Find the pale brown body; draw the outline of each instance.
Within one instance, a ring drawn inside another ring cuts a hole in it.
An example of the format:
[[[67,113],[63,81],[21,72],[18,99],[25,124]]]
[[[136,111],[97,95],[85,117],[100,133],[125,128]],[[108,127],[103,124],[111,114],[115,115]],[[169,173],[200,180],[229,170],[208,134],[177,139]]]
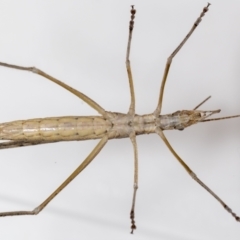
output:
[[[175,113],[166,115],[161,115],[155,118],[154,114],[142,115],[135,115],[133,119],[127,114],[107,112],[110,119],[105,119],[100,116],[88,116],[84,117],[80,116],[67,116],[63,117],[41,118],[25,120],[19,120],[0,124],[0,140],[43,141],[51,141],[51,142],[95,139],[99,139],[106,135],[108,136],[108,139],[119,138],[128,138],[133,131],[137,135],[155,133],[158,126],[163,130],[182,129],[197,121],[202,117],[199,111],[194,111],[179,111]]]
[[[0,149],[41,144],[54,142],[65,141],[96,139],[101,139],[97,145],[86,158],[66,180],[48,197],[38,206],[34,209],[29,211],[20,211],[0,212],[0,217],[22,215],[36,215],[41,212],[54,197],[59,193],[82,171],[86,168],[97,155],[105,145],[109,139],[129,137],[133,145],[134,155],[134,186],[132,205],[130,213],[131,225],[131,234],[136,229],[135,218],[135,210],[136,194],[138,187],[138,153],[137,148],[136,135],[154,133],[158,134],[181,165],[192,178],[211,195],[239,222],[240,218],[235,214],[220,197],[213,192],[206,184],[201,181],[193,171],[175,151],[168,141],[163,132],[165,130],[177,129],[181,130],[199,122],[203,122],[238,117],[240,117],[240,115],[211,119],[207,119],[212,115],[220,112],[220,110],[208,111],[204,111],[196,110],[211,97],[207,98],[192,110],[185,110],[179,111],[166,115],[161,115],[162,102],[165,85],[170,67],[173,59],[180,50],[199,24],[207,11],[210,5],[209,3],[202,11],[200,15],[194,23],[189,32],[179,45],[168,58],[163,75],[157,107],[152,114],[142,115],[135,114],[135,98],[133,80],[129,58],[130,54],[130,49],[136,11],[133,5],[131,9],[131,19],[129,25],[129,34],[126,59],[126,65],[130,89],[131,99],[129,110],[127,114],[108,112],[93,100],[82,93],[35,67],[26,67],[0,62],[0,66],[32,72],[45,78],[57,84],[83,100],[99,113],[102,116],[95,116],[83,117],[77,116],[22,120],[4,123],[0,124],[0,140],[8,140],[0,143]]]

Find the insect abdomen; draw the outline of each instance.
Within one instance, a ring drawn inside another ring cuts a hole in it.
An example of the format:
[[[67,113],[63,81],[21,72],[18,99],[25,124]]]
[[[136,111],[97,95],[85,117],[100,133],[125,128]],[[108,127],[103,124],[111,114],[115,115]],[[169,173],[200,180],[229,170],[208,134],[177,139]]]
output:
[[[95,138],[100,138],[104,135],[111,125],[105,120],[101,117],[97,116],[87,117],[74,117],[64,117],[44,118],[14,121],[0,124],[0,139],[5,140],[59,140],[57,141],[66,140],[77,140]]]

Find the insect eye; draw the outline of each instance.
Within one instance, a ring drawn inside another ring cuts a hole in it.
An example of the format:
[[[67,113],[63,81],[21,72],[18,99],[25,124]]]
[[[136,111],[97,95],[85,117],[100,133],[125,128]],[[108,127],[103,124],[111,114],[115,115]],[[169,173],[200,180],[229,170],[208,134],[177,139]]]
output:
[[[177,128],[175,125],[174,129],[182,131],[183,130],[185,129],[183,128]]]

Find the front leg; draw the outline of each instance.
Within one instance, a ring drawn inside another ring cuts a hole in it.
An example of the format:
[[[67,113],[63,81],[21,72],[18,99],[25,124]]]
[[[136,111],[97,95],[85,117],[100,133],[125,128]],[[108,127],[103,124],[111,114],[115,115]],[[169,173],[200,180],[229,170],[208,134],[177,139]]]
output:
[[[173,58],[174,58],[186,42],[190,37],[199,24],[201,22],[202,18],[208,10],[208,9],[210,5],[209,2],[206,7],[204,7],[202,12],[193,25],[190,31],[189,32],[179,45],[173,52],[169,57],[166,64],[162,80],[160,91],[158,103],[156,110],[155,109],[154,114],[157,118],[161,112],[163,96],[164,92],[165,85],[169,71]]]

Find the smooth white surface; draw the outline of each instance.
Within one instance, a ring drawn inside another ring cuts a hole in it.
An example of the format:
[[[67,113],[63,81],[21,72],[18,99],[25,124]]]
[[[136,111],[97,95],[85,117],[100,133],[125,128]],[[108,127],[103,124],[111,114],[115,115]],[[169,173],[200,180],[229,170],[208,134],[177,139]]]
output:
[[[131,58],[136,97],[136,108],[138,114],[150,113],[155,109],[158,97],[161,80],[167,58],[184,37],[206,4],[206,1],[151,1],[107,1],[101,0],[93,1],[24,1],[0,1],[0,61],[26,66],[35,66],[86,94],[109,111],[127,112],[130,100],[125,62],[130,5],[135,4],[137,11],[133,36]],[[187,175],[157,135],[138,136],[139,162],[139,188],[137,197],[136,216],[137,231],[131,236],[129,214],[132,197],[133,173],[133,152],[131,144],[128,139],[110,141],[95,160],[62,192],[37,216],[6,217],[0,219],[0,239],[112,239],[162,239],[167,240],[192,239],[240,239],[240,225],[207,193]],[[191,109],[208,96],[213,96],[201,109],[205,110],[222,108],[221,116],[240,114],[240,17],[239,13],[240,1],[220,1],[212,0],[210,10],[205,16],[199,27],[173,62],[166,86],[163,105],[163,114],[183,109]],[[84,159],[97,143],[96,141],[52,144],[0,151],[0,211],[21,210],[30,210],[40,204]],[[165,133],[174,148],[204,182],[218,194],[236,213],[240,214],[240,119],[229,120],[199,124],[183,131],[170,131]],[[7,69],[0,67],[0,97],[1,107],[0,118],[1,122],[31,118],[67,115],[95,115],[96,113],[82,101],[56,85],[40,77],[30,73]]]

